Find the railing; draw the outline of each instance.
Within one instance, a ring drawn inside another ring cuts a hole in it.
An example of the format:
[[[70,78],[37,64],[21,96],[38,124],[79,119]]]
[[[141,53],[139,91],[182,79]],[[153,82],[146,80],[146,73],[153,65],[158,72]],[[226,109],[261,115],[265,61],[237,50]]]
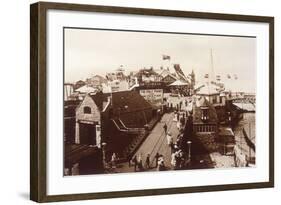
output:
[[[128,130],[126,129],[121,129],[114,119],[112,119],[112,121],[118,130],[122,132],[126,132]]]
[[[121,119],[118,119],[121,124],[125,129],[129,131],[136,132],[144,131],[144,128],[130,128],[126,127],[126,126]]]
[[[124,132],[135,134],[137,134],[146,130],[143,128],[130,128],[126,127],[124,123],[119,119],[117,119],[118,121],[121,125],[120,127],[117,122],[113,119],[112,120],[116,127],[119,131]]]
[[[248,146],[255,151],[255,145],[249,138],[244,128],[243,129],[243,134],[245,138],[245,140]]]

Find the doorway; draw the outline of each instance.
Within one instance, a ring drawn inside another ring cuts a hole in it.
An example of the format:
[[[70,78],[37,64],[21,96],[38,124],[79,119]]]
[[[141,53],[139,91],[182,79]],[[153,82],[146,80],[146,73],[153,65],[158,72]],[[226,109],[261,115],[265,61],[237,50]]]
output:
[[[80,139],[80,143],[83,144],[96,145],[96,126],[93,124],[79,123]]]

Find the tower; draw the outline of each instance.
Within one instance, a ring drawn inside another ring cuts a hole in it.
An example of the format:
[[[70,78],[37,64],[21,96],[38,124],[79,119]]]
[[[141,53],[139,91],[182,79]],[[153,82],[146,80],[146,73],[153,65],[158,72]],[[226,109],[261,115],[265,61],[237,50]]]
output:
[[[191,89],[194,89],[195,83],[195,74],[193,68],[192,71],[190,75],[191,81]]]

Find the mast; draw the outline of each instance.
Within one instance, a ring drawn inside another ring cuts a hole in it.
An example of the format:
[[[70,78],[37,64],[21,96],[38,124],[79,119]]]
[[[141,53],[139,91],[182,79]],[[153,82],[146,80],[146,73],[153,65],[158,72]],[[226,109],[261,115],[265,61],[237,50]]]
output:
[[[211,68],[210,75],[208,77],[208,84],[207,82],[208,86],[208,92],[210,96],[210,82],[214,81],[214,71],[213,60],[212,47],[210,50],[210,58]]]
[[[249,139],[251,140],[252,139],[251,134],[251,123],[249,123]],[[249,145],[249,162],[251,159],[251,148]]]
[[[212,47],[210,50],[211,66],[211,74],[210,78],[211,76],[211,81],[214,81],[214,69],[213,60],[213,56]]]

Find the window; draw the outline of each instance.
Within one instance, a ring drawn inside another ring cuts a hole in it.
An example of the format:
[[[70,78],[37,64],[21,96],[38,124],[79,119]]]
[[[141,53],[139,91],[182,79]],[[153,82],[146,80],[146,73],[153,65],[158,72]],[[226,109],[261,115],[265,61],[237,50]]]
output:
[[[217,99],[216,96],[212,96],[212,100],[213,104],[217,103]]]
[[[84,109],[84,114],[91,114],[91,108],[87,106],[85,106]]]
[[[202,109],[202,113],[201,120],[204,122],[208,120],[209,118],[209,113],[208,109]]]

